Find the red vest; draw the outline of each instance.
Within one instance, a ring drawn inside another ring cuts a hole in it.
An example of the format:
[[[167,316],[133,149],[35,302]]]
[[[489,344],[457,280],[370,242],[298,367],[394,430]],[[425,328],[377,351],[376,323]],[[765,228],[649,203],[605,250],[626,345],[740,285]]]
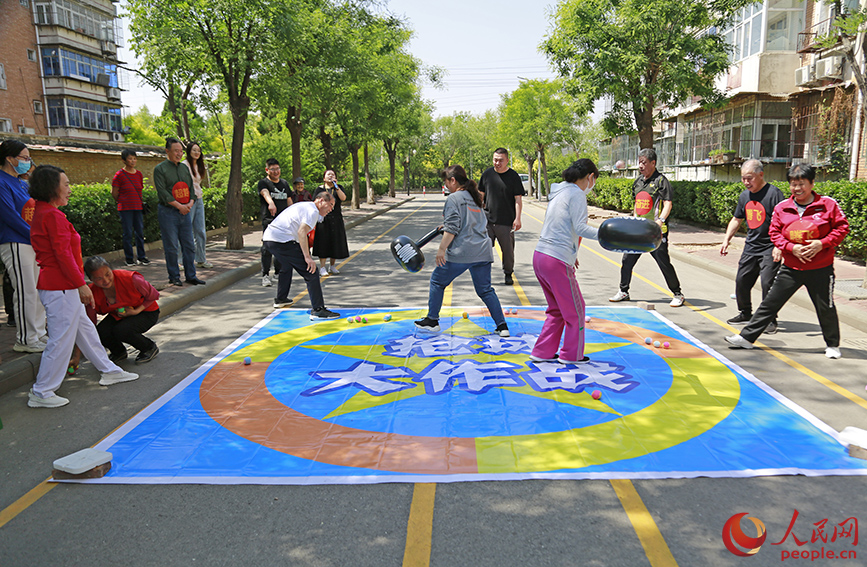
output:
[[[121,320],[121,318],[117,313],[117,309],[121,307],[127,308],[132,307],[136,307],[144,303],[144,298],[136,288],[133,283],[133,275],[138,272],[117,269],[112,271],[114,278],[114,286],[116,295],[116,299],[114,303],[109,303],[102,288],[98,287],[94,284],[89,284],[94,296],[95,305],[95,309],[98,314],[109,314],[117,320]],[[160,308],[155,300],[145,311],[155,311]]]

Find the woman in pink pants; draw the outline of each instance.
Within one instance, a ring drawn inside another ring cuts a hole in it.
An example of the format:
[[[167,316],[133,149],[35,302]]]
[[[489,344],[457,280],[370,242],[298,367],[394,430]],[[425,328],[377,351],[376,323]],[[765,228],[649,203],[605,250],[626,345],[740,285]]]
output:
[[[565,364],[575,364],[589,361],[584,352],[585,303],[576,280],[575,271],[578,266],[577,253],[582,237],[597,240],[597,229],[587,225],[588,212],[585,192],[593,190],[599,171],[591,159],[578,159],[562,173],[564,182],[552,186],[549,196],[549,203],[539,241],[535,249],[533,260],[534,271],[547,300],[546,320],[530,357],[533,362],[559,362]],[[561,349],[561,336],[564,344]]]

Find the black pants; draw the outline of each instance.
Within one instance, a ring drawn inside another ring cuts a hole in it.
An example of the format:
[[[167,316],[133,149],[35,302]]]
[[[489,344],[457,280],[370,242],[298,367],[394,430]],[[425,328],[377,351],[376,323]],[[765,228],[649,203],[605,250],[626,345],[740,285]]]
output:
[[[272,260],[272,254],[267,249],[263,242],[261,249],[261,257],[262,275],[267,276],[270,272]],[[279,260],[274,257],[274,264],[275,274],[279,274],[281,267]],[[262,221],[263,235],[266,228],[271,223],[273,219]]]
[[[159,310],[154,311],[144,311],[134,316],[123,318],[119,321],[108,315],[96,326],[102,345],[108,349],[112,355],[120,355],[126,352],[126,347],[123,343],[128,343],[141,352],[151,349],[156,343],[142,334],[157,324],[159,316]]]
[[[751,291],[759,276],[761,277],[762,300],[766,297],[771,288],[780,266],[780,262],[773,262],[772,251],[758,255],[742,255],[739,261],[736,279],[736,298],[739,311],[748,318],[752,315]]]
[[[325,307],[318,270],[314,270],[314,274],[308,271],[306,261],[299,245],[296,241],[283,242],[265,241],[264,245],[277,261],[278,259],[281,267],[278,276],[277,294],[274,302],[287,302],[292,279],[292,270],[297,271],[305,280],[311,303],[312,310],[316,311]]]
[[[515,235],[511,225],[497,225],[489,223],[487,227],[488,234],[491,240],[492,247],[495,242],[499,242],[502,253],[502,263],[504,273],[508,275],[513,273],[515,257],[514,258],[515,239]]]
[[[667,285],[673,294],[681,294],[681,288],[677,274],[670,260],[668,249],[668,233],[663,238],[662,244],[654,251],[650,253],[661,270]],[[624,293],[628,293],[631,281],[633,269],[638,260],[643,254],[625,253],[622,258],[620,288]]]
[[[796,270],[784,265],[780,269],[768,294],[740,334],[744,338],[750,342],[755,342],[770,322],[775,319],[778,312],[802,285],[806,287],[817,314],[826,345],[830,347],[839,347],[840,340],[839,321],[833,299],[834,275],[833,265],[813,270]]]

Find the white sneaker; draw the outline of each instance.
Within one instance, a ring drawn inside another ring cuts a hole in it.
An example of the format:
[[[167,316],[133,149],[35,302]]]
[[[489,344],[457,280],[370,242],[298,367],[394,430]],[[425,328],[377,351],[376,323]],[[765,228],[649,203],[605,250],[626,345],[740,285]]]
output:
[[[326,267],[321,267],[319,271],[320,276],[323,277],[327,276],[328,275],[328,271]]]
[[[609,298],[609,302],[618,302],[631,300],[628,292],[618,291],[615,295]]]
[[[210,269],[213,268],[213,264],[207,261],[203,262],[198,262],[196,263],[197,267],[206,269]]]
[[[842,354],[838,347],[827,347],[825,351],[825,356],[830,359],[837,359],[841,358]]]
[[[683,305],[685,300],[684,295],[682,294],[675,294],[672,299],[669,305],[672,307],[679,307]]]
[[[272,282],[269,276],[270,275],[264,275],[262,278],[262,286],[265,287],[270,287],[272,286]]]
[[[748,341],[739,334],[734,335],[725,337],[725,341],[736,348],[751,349],[755,348],[753,344]]]
[[[280,309],[287,308],[292,306],[294,302],[292,299],[288,299],[285,301],[275,301],[273,305],[275,309]]]
[[[124,382],[133,381],[139,378],[138,374],[127,372],[122,370],[108,373],[102,373],[99,385],[106,386]]]
[[[329,272],[332,274],[336,275],[340,273],[338,269],[335,265],[331,265],[329,269]]]
[[[17,352],[28,353],[40,353],[44,351],[46,347],[47,342],[44,343],[40,341],[37,341],[36,344],[30,345],[23,344],[16,342],[13,347],[13,350]]]
[[[55,408],[63,406],[69,403],[69,400],[55,394],[47,398],[42,398],[36,395],[31,388],[28,397],[28,406],[32,408]]]

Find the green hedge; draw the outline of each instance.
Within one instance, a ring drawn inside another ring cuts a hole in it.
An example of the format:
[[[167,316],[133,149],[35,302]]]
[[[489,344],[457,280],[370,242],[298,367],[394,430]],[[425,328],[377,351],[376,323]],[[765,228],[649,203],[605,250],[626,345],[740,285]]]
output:
[[[724,228],[732,217],[738,197],[743,190],[742,183],[673,181],[672,185],[674,193],[673,214],[675,218],[703,225]],[[844,254],[861,258],[867,255],[867,183],[845,181],[817,182],[814,188],[817,193],[836,199],[850,223],[850,232],[838,250]],[[632,179],[619,179],[602,177],[597,181],[595,191],[587,198],[590,204],[606,209],[627,212],[633,210]],[[789,192],[788,182],[771,181],[788,196]]]
[[[111,188],[109,183],[73,186],[69,204],[62,209],[70,221],[82,237],[82,252],[85,257],[90,255],[104,253],[122,248],[122,230],[115,202],[110,193]],[[203,195],[207,230],[226,226],[226,191],[222,188],[203,188]],[[159,241],[161,237],[157,216],[158,201],[155,189],[145,187],[142,198],[149,208],[149,212],[144,216],[144,234],[146,242]],[[259,198],[254,190],[243,190],[243,201],[242,222],[249,222],[259,219]]]

